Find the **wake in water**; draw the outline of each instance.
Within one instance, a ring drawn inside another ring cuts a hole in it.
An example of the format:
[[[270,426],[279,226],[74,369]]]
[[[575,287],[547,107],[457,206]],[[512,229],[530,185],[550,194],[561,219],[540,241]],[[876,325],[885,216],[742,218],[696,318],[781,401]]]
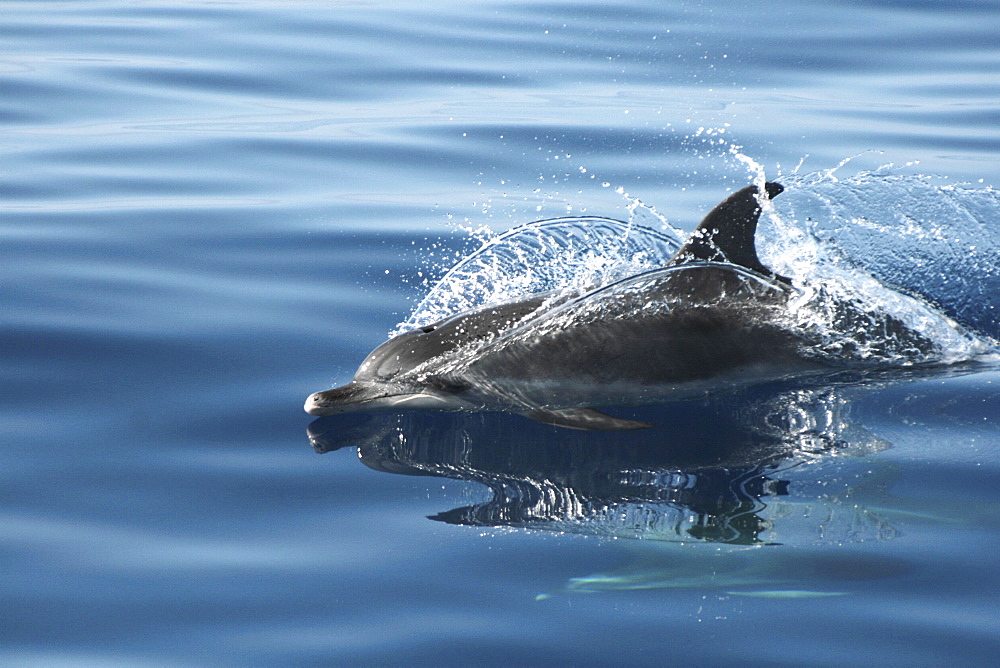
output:
[[[969,329],[996,340],[1000,335],[1000,194],[993,188],[946,184],[932,177],[898,175],[888,168],[840,179],[827,172],[784,178],[788,191],[775,203],[774,212],[761,226],[762,254],[769,263],[808,284],[825,280],[828,274],[845,273],[841,283],[856,283],[858,290],[870,290],[872,278],[889,291],[914,296]]]
[[[422,326],[471,309],[510,302],[528,295],[549,292],[571,292],[580,294],[637,274],[659,268],[680,248],[681,242],[672,231],[663,232],[635,223],[595,217],[577,217],[534,222],[488,240],[481,248],[452,267],[423,300],[407,321],[400,325],[396,333]]]

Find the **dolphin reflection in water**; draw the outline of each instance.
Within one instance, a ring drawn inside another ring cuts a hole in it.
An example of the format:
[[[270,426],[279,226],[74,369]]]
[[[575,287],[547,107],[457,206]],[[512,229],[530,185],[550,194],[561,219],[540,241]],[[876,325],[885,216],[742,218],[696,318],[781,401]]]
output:
[[[754,238],[763,203],[784,191],[779,183],[767,183],[762,194],[755,185],[737,191],[711,210],[682,247],[662,267],[606,285],[581,295],[564,291],[533,294],[511,302],[474,309],[398,335],[375,349],[363,362],[350,384],[309,395],[304,407],[309,414],[322,416],[354,412],[416,409],[514,412],[547,424],[582,430],[629,430],[651,426],[649,422],[613,417],[592,407],[614,405],[645,405],[692,396],[706,391],[770,381],[826,368],[816,354],[816,337],[790,317],[790,305],[797,294],[789,279],[775,274],[759,261]],[[890,316],[878,326],[881,341],[919,350],[933,344]],[[841,308],[840,320],[851,324],[850,309]]]
[[[931,406],[948,405],[962,376],[978,368],[960,365],[894,370],[844,370],[741,387],[729,393],[628,409],[629,417],[659,422],[670,428],[617,433],[562,430],[496,413],[387,412],[318,418],[307,428],[312,447],[321,454],[356,447],[360,462],[373,470],[399,475],[439,477],[476,483],[487,489],[487,497],[434,515],[429,519],[455,525],[539,530],[660,541],[759,545],[773,543],[806,545],[892,539],[899,534],[893,525],[902,520],[956,521],[970,513],[964,501],[905,499],[890,493],[898,473],[893,461],[870,456],[893,446],[881,436],[900,432],[892,424],[869,425],[862,418],[865,404],[913,405],[918,414]],[[982,424],[983,416],[971,414],[966,425]],[[907,423],[913,418],[906,412],[898,419]]]

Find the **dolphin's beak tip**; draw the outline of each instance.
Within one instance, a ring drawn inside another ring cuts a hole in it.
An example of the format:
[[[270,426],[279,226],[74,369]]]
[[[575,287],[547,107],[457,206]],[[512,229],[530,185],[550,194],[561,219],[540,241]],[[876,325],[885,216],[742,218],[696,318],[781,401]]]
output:
[[[321,410],[317,404],[316,400],[316,396],[317,395],[313,394],[308,396],[305,402],[304,407],[305,412],[311,415],[317,416],[322,414]]]

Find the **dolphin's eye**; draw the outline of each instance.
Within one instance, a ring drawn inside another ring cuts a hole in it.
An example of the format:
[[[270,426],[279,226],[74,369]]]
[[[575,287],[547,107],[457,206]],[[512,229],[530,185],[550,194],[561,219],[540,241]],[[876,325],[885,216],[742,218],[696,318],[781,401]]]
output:
[[[436,326],[434,325],[428,325],[430,326],[425,326],[420,328],[420,330],[424,333],[429,333],[433,332],[436,328]]]

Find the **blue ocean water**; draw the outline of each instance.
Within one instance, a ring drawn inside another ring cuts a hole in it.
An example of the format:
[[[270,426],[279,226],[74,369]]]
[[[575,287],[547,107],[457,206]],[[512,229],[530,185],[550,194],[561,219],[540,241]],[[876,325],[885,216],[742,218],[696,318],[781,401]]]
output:
[[[0,20],[0,341],[0,550],[0,659],[10,665],[371,664],[992,665],[1000,646],[996,557],[1000,542],[1000,370],[978,356],[944,367],[867,371],[634,410],[657,428],[609,435],[565,431],[506,414],[388,414],[311,420],[300,408],[308,393],[347,381],[365,355],[414,310],[450,267],[485,241],[520,224],[561,216],[600,216],[689,231],[707,209],[763,172],[789,186],[762,232],[770,261],[801,272],[804,245],[783,245],[791,220],[810,242],[833,244],[840,267],[930,306],[982,340],[996,339],[999,286],[1000,11],[994,2],[582,2],[387,3],[11,2]]]

